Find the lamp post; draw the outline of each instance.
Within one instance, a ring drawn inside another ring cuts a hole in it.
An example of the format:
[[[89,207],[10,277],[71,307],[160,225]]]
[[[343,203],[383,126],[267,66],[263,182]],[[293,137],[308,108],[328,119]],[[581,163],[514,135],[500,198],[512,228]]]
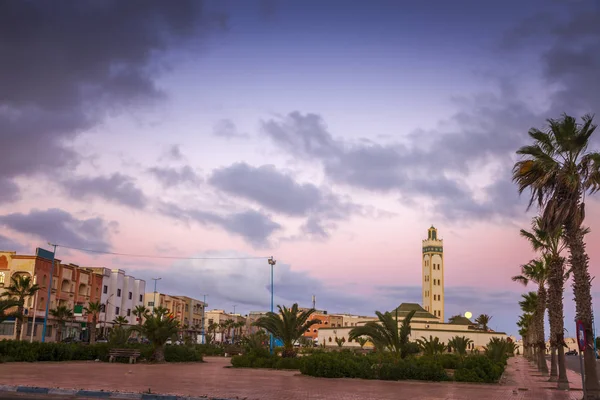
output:
[[[55,256],[57,245],[49,243],[47,244],[53,247],[51,263],[50,275],[48,285],[46,304],[44,318],[41,342],[45,342],[47,327],[49,308],[50,301],[51,297],[51,293],[53,282],[54,266],[55,260]]]
[[[34,334],[35,328],[35,324],[37,309],[38,291],[36,291],[34,296],[33,309],[33,316],[31,333],[30,338],[30,343],[34,342],[33,341]],[[37,282],[37,275],[34,275],[33,280],[33,281],[34,286]]]
[[[207,304],[206,303],[206,299],[207,295],[205,293],[203,296],[202,321],[202,344],[205,344],[205,336],[206,332],[205,327],[205,309]]]
[[[271,256],[268,260],[269,266],[270,264],[271,280],[271,311],[273,314],[274,308],[274,284],[273,280],[274,272],[274,265],[276,264],[276,260]],[[270,353],[273,354],[274,350],[274,338],[272,332],[270,335]]]
[[[102,337],[107,338],[106,329],[106,320],[108,311],[108,307],[110,304],[109,302],[110,298],[115,294],[113,293],[108,296],[104,305],[104,309],[103,328]]]
[[[236,309],[237,305],[233,305],[233,315],[235,315],[236,311]]]
[[[163,279],[159,277],[160,278],[152,278],[153,281],[154,279],[154,295],[153,306],[152,311],[154,312],[156,302],[157,286],[157,281]]]

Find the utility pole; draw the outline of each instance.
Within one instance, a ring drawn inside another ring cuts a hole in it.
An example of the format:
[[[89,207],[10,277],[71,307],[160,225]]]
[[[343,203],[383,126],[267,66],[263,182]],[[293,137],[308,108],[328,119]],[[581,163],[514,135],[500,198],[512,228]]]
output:
[[[49,308],[51,297],[51,292],[53,284],[54,267],[55,259],[56,249],[58,245],[49,243],[47,244],[53,247],[51,263],[50,275],[48,283],[47,297],[45,310],[43,327],[42,334],[41,342],[45,342],[47,327]],[[60,341],[60,338],[57,339]]]
[[[207,304],[206,303],[206,299],[207,295],[205,293],[203,296],[202,321],[202,344],[205,344],[205,336],[206,332],[205,325],[205,309]]]
[[[276,260],[271,256],[268,260],[269,266],[270,264],[271,280],[271,313],[273,313],[274,309],[274,279],[273,281],[274,273],[274,267],[276,263]],[[272,332],[270,335],[270,353],[273,354],[274,350],[274,338]]]
[[[154,279],[154,295],[152,311],[154,312],[154,310],[156,306],[156,302],[157,286],[157,281],[163,279],[159,277],[160,278],[152,278],[153,281]]]

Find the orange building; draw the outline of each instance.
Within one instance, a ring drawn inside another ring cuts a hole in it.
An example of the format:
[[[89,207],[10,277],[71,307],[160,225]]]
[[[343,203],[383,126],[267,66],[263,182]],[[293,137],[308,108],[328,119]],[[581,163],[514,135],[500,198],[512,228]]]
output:
[[[310,338],[314,340],[318,337],[318,332],[320,328],[341,327],[344,319],[340,316],[330,315],[325,312],[319,313],[313,313],[309,318],[310,321],[318,319],[321,322],[312,326],[304,333],[304,337]]]

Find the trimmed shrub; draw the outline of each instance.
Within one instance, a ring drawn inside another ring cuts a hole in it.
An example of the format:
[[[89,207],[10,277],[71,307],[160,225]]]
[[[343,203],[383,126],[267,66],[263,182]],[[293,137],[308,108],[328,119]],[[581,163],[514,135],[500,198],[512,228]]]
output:
[[[495,363],[488,357],[481,355],[474,355],[465,358],[460,368],[455,371],[454,378],[456,381],[469,382],[477,382],[494,383],[498,381],[504,371],[504,364],[500,363]]]
[[[303,362],[303,358],[284,358],[276,356],[271,356],[267,351],[267,355],[254,351],[244,355],[233,356],[231,359],[232,366],[236,368],[263,368],[282,369],[299,370]]]
[[[462,360],[460,356],[456,354],[451,354],[445,353],[447,354],[443,354],[437,358],[444,369],[455,369],[459,368],[462,363]]]
[[[223,356],[224,354],[224,350],[222,347],[210,344],[196,344],[195,346],[203,355],[208,356]]]

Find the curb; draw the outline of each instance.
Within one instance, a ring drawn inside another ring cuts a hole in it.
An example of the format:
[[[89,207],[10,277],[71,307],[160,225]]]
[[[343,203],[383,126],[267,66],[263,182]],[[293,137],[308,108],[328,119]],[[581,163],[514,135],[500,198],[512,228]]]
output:
[[[119,392],[67,389],[24,386],[0,385],[0,393],[4,392],[36,394],[52,395],[57,396],[78,396],[90,398],[107,399],[120,399],[143,400],[232,400],[230,399],[215,397],[197,397],[143,393]]]

